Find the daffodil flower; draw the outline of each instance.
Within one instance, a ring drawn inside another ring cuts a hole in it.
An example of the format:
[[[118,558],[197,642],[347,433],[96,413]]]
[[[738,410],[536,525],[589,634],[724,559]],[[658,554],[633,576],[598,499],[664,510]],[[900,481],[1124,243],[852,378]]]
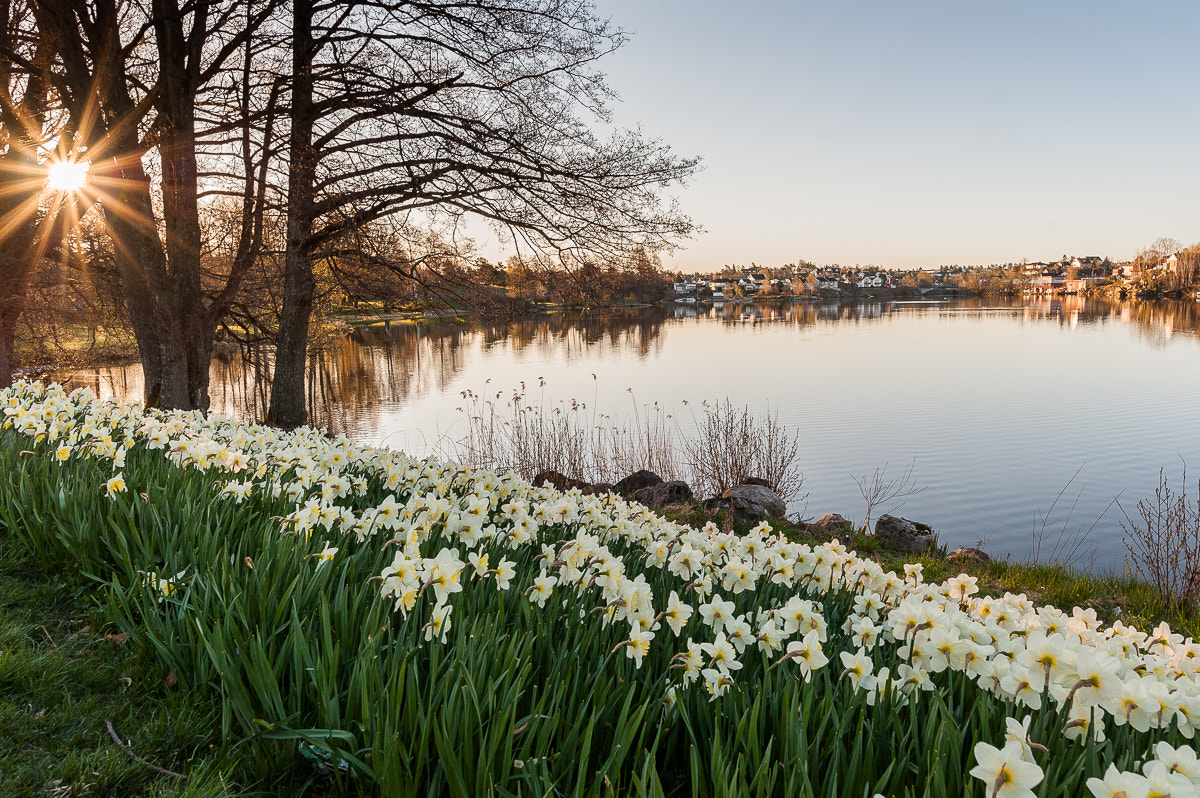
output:
[[[1033,787],[1042,781],[1044,774],[1040,766],[1024,759],[1022,746],[1015,742],[1008,742],[1001,750],[981,740],[973,749],[977,764],[968,774],[984,782],[985,794],[990,798],[1034,798]]]
[[[105,482],[104,489],[109,498],[114,498],[117,494],[127,491],[127,486],[123,476],[123,472],[118,472],[117,474]]]

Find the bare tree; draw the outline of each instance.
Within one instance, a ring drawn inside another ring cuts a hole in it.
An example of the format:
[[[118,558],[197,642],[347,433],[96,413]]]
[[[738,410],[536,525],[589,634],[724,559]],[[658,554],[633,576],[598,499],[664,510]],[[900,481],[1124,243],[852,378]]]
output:
[[[305,353],[314,287],[313,265],[341,235],[373,220],[396,214],[478,215],[505,229],[522,248],[528,262],[586,262],[594,255],[631,255],[640,245],[652,250],[673,244],[692,230],[691,220],[659,202],[658,188],[691,174],[697,162],[672,156],[664,145],[627,132],[602,141],[580,117],[588,113],[605,123],[610,92],[593,64],[624,41],[625,34],[597,18],[591,5],[573,0],[510,0],[506,2],[346,2],[328,6],[301,0],[292,4],[292,63],[289,91],[288,227],[284,290],[269,421],[287,427],[306,422],[304,397]]]
[[[249,129],[248,96],[229,72],[240,64],[246,73],[255,54],[255,34],[279,7],[281,0],[200,0],[182,6],[178,0],[38,0],[33,3],[34,26],[54,47],[53,69],[48,80],[68,116],[65,152],[91,162],[91,189],[104,214],[144,372],[146,404],[188,409],[208,407],[209,364],[216,325],[228,308],[250,260],[259,226],[247,222],[239,250],[248,254],[206,292],[200,208],[202,193],[200,158],[204,145],[233,148],[230,136]],[[263,205],[262,172],[256,175],[250,163],[239,176],[240,194]],[[204,110],[225,109],[220,119],[201,130],[197,117]],[[11,51],[3,53],[10,62],[31,72],[34,66]],[[262,135],[261,158],[270,150],[268,133]]]
[[[887,507],[889,512],[903,507],[904,501],[897,501],[923,492],[928,486],[917,484],[914,474],[915,458],[898,477],[890,478],[886,475],[888,464],[876,469],[872,475],[851,476],[857,485],[866,505],[866,513],[863,527],[868,531],[876,508]]]
[[[205,409],[214,334],[228,314],[241,312],[239,294],[249,273],[278,258],[283,276],[270,419],[284,426],[305,422],[305,355],[315,287],[313,270],[367,224],[396,215],[457,220],[467,213],[483,217],[508,232],[530,263],[622,262],[640,246],[650,251],[673,245],[692,230],[692,222],[659,199],[659,188],[690,175],[697,162],[673,156],[664,145],[624,131],[601,139],[583,117],[608,125],[606,105],[612,96],[594,62],[624,43],[625,34],[597,17],[590,4],[576,0],[526,0],[481,2],[361,0],[326,3],[304,0],[28,0],[33,15],[22,21],[22,36],[50,43],[46,83],[63,115],[63,154],[91,161],[91,196],[103,213],[146,380],[147,404]],[[4,68],[28,81],[41,73],[30,49],[0,42]],[[202,223],[202,209],[217,206],[240,218],[236,225],[221,225],[219,245]],[[279,249],[270,246],[271,218],[282,219]]]

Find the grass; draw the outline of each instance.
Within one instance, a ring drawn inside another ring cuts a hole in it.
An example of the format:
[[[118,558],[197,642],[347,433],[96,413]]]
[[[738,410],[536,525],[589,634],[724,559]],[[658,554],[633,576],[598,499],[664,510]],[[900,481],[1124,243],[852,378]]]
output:
[[[99,605],[99,588],[81,581],[77,573],[46,570],[20,542],[0,534],[0,730],[0,795],[12,798],[27,796],[159,796],[163,798],[224,798],[259,795],[322,794],[326,780],[301,771],[284,783],[258,784],[251,790],[239,785],[255,783],[238,748],[221,740],[218,701],[212,696],[169,687],[168,672],[138,640],[118,633]],[[109,737],[108,722],[143,763],[134,760]],[[154,771],[155,767],[187,776],[183,780]]]
[[[136,345],[131,336],[120,331],[111,331],[102,327],[94,328],[85,324],[63,323],[57,325],[54,335],[31,346],[31,341],[18,336],[11,354],[14,364],[27,365],[40,365],[47,359],[75,362],[89,361],[104,362],[137,356]]]
[[[0,547],[0,713],[0,794],[61,796],[137,794],[152,790],[161,795],[195,794],[195,781],[186,787],[131,760],[108,736],[105,721],[110,721],[142,757],[165,768],[185,768],[210,745],[213,716],[194,701],[170,693],[165,686],[165,672],[137,654],[137,646],[114,631],[97,611],[89,589],[68,576],[48,573],[16,543],[7,539]]]

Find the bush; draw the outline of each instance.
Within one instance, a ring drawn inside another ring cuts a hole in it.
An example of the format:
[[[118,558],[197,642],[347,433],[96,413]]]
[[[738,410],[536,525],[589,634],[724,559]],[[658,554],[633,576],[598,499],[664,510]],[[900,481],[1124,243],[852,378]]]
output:
[[[779,423],[777,413],[760,418],[754,416],[747,407],[735,408],[729,399],[714,404],[702,403],[703,415],[697,422],[697,434],[684,442],[684,450],[694,489],[699,493],[719,494],[730,487],[745,483],[748,478],[762,479],[785,500],[802,499],[803,476],[798,467],[798,433],[791,433]]]
[[[1164,473],[1160,471],[1159,482],[1153,500],[1143,499],[1137,505],[1137,519],[1133,519],[1122,509],[1126,520],[1121,524],[1125,533],[1124,540],[1136,575],[1155,585],[1173,608],[1196,605],[1200,600],[1200,509],[1187,494],[1186,468],[1182,475],[1183,491],[1177,494],[1170,487]]]
[[[757,418],[747,407],[735,408],[729,400],[701,403],[702,413],[695,421],[696,433],[685,439],[674,416],[656,403],[640,407],[635,403],[633,417],[619,420],[593,411],[577,400],[555,406],[529,400],[523,387],[504,400],[502,392],[489,399],[465,390],[462,395],[467,423],[467,434],[443,447],[446,457],[473,467],[501,471],[511,470],[529,480],[541,471],[556,471],[576,480],[614,483],[638,469],[647,469],[667,480],[678,479],[688,482],[697,495],[716,495],[751,478],[762,479],[786,501],[802,500],[803,475],[798,466],[798,433],[789,432],[779,421],[776,413]]]

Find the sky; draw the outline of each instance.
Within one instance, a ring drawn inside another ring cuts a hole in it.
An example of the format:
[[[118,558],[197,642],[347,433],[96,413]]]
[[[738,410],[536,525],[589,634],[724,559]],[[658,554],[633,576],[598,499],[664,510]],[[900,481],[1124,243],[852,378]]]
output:
[[[678,154],[702,156],[704,170],[672,195],[705,231],[663,263],[670,269],[709,271],[730,264],[775,266],[798,261],[905,268],[1047,260],[1066,255],[1098,255],[1125,260],[1163,235],[1190,245],[1200,240],[1200,50],[1191,42],[1200,24],[1200,2],[921,1],[639,0],[594,0],[599,14],[633,33],[632,41],[600,63],[621,100],[613,106],[615,122],[668,142]]]

